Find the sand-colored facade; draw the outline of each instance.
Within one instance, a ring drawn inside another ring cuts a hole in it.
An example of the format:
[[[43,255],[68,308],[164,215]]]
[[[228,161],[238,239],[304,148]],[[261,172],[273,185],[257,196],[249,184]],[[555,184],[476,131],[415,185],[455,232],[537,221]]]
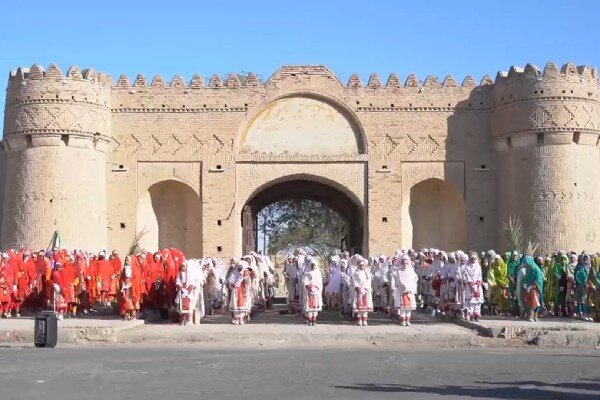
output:
[[[384,84],[374,73],[364,85],[356,74],[345,84],[324,66],[284,66],[263,83],[250,73],[242,84],[238,76],[202,78],[196,75],[187,82],[177,75],[168,83],[158,75],[150,82],[140,74],[132,83],[123,75],[116,81],[104,74],[72,67],[64,75],[56,66],[21,68],[10,73],[5,112],[1,183],[3,187],[1,246],[45,248],[55,229],[60,231],[64,244],[74,248],[127,250],[136,235],[143,231],[142,245],[149,250],[177,245],[191,256],[239,255],[253,244],[256,211],[269,202],[291,196],[313,198],[331,205],[355,226],[346,244],[367,254],[390,253],[400,248],[429,247],[483,250],[503,245],[502,224],[511,214],[519,215],[531,237],[541,243],[543,252],[561,249],[600,250],[599,170],[600,94],[596,69],[568,64],[559,69],[549,62],[542,72],[532,65],[499,73],[494,81],[487,76],[478,84],[469,76],[459,83],[449,76],[440,83],[437,78],[408,76],[404,84],[392,73]]]

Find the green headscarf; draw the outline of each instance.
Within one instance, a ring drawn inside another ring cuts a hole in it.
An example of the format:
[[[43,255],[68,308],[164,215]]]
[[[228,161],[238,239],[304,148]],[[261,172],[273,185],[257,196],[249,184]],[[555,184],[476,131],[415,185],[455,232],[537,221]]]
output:
[[[518,253],[516,250],[512,250],[507,265],[507,272],[509,277],[515,277],[518,272],[518,269],[521,263],[521,261],[519,257],[515,260],[513,258],[515,254],[518,255]]]

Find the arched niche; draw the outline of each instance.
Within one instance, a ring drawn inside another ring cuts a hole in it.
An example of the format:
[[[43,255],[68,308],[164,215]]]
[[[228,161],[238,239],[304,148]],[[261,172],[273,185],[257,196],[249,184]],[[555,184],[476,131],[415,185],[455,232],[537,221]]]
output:
[[[403,234],[412,239],[410,247],[415,249],[426,248],[435,248],[447,250],[454,250],[461,249],[466,251],[467,241],[467,223],[465,202],[462,194],[453,183],[434,178],[419,182],[410,188],[410,202],[408,206],[409,216],[409,221]]]
[[[140,242],[140,247],[151,252],[166,247],[176,247],[181,249],[187,257],[202,257],[202,206],[201,199],[191,187],[181,182],[173,180],[166,180],[154,184],[140,196],[137,209],[137,233],[144,232]]]

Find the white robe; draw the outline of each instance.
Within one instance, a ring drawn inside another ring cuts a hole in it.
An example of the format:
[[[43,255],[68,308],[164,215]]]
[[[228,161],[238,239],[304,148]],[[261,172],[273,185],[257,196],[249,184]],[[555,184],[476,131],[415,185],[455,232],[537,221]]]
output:
[[[481,267],[479,263],[469,263],[463,270],[463,281],[466,283],[465,288],[465,301],[469,304],[473,305],[478,304],[482,304],[484,299],[483,297],[482,276],[482,272]]]
[[[341,272],[337,263],[332,263],[329,270],[329,277],[327,285],[325,288],[325,295],[328,296],[335,295],[339,294],[340,290],[341,276]]]
[[[202,293],[206,278],[201,266],[200,260],[195,259],[191,259],[187,261],[187,272],[184,277],[180,271],[177,278],[176,284],[186,288],[192,286],[195,288],[187,294],[187,295],[190,300],[190,310],[198,309],[198,318],[202,318],[205,314],[204,301]]]
[[[304,299],[303,306],[303,312],[317,312],[322,310],[322,302],[323,304],[322,296],[323,284],[321,272],[317,270],[312,270],[305,273],[302,282],[302,288],[304,292],[303,299]]]
[[[353,299],[353,310],[361,312],[373,310],[372,291],[372,280],[370,272],[366,268],[362,270],[357,268],[352,277],[353,289],[354,294]]]
[[[397,269],[394,274],[395,278],[394,305],[397,310],[416,310],[416,304],[415,293],[417,292],[418,282],[418,277],[413,267],[407,267],[405,270]],[[406,297],[408,300],[408,304],[405,304]]]

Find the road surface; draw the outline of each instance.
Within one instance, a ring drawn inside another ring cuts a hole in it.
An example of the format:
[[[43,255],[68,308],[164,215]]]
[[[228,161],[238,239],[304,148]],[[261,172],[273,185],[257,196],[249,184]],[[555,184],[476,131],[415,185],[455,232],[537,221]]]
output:
[[[211,399],[275,400],[282,399],[564,399],[600,400],[600,351],[567,351],[459,349],[408,351],[329,350],[227,351],[208,350],[188,345],[180,347],[125,347],[37,349],[33,348],[0,348],[0,399],[45,399],[49,400],[124,399],[160,400]]]

